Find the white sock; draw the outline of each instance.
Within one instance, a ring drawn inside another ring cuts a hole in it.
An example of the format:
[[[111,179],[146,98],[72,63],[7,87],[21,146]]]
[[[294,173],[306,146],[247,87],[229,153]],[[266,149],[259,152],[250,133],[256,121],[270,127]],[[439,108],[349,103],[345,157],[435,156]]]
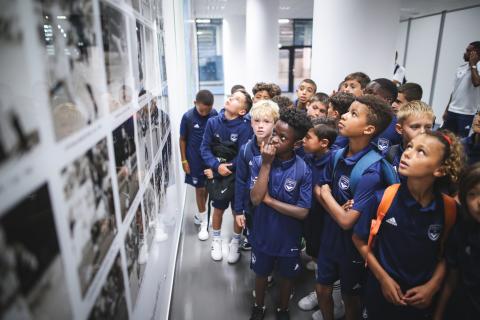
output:
[[[204,222],[206,218],[206,212],[200,212],[196,214],[198,215],[197,216],[200,222]]]

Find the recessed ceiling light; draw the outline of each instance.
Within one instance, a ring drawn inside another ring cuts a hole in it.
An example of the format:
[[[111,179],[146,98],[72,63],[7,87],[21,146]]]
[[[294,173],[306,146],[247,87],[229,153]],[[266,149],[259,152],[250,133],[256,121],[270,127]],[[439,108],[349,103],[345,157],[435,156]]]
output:
[[[204,23],[208,24],[211,23],[211,19],[196,19],[196,23]]]
[[[278,23],[281,24],[287,24],[291,21],[288,19],[278,19]]]
[[[290,6],[280,6],[279,9],[282,10],[290,10]]]

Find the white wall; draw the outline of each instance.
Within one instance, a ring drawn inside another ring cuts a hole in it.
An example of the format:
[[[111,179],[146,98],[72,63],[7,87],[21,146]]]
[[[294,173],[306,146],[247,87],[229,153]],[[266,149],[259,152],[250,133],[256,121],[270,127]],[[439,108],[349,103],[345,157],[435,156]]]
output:
[[[245,41],[246,19],[245,15],[231,15],[223,17],[223,45],[224,53],[223,51],[224,73],[224,87],[225,94],[229,94],[232,86],[236,84],[245,84],[247,80],[247,75],[245,71],[246,55]],[[215,106],[219,106],[222,105],[215,101]]]
[[[398,52],[398,56],[397,61],[400,65],[404,65],[403,64],[405,53],[406,48],[405,47],[407,35],[408,27],[408,23],[409,22],[405,21],[400,23],[400,27],[398,33],[396,47],[396,51]]]
[[[338,0],[336,1],[314,1],[312,62],[312,78],[318,85],[319,91],[330,92],[337,87],[347,74],[357,71],[366,72],[372,78],[384,77],[391,78],[397,37],[391,35],[398,35],[399,25],[400,1],[366,0],[362,1],[348,0]]]

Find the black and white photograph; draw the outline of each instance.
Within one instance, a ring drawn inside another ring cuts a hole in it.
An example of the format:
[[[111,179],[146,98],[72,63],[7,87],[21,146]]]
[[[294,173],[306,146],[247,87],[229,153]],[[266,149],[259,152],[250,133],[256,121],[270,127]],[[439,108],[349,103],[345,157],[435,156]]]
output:
[[[153,160],[153,156],[151,146],[150,120],[149,113],[149,108],[148,103],[136,113],[137,130],[138,142],[138,154],[139,158],[138,165],[140,172],[141,182],[143,180],[148,171]]]
[[[157,35],[158,55],[159,62],[160,68],[161,82],[163,87],[163,83],[167,81],[166,68],[165,51],[163,33],[158,31]],[[167,95],[163,93],[162,91],[162,95]]]
[[[103,115],[102,96],[105,87],[104,80],[103,68],[99,68],[103,61],[101,43],[101,38],[95,31],[95,20],[92,0],[80,1],[69,1],[65,0],[51,1],[36,0],[37,15],[40,19],[38,28],[41,42],[45,49],[48,86],[48,92],[56,139],[59,140],[89,125]]]
[[[29,194],[11,209],[0,216],[0,304],[0,319],[68,319],[72,318],[68,291],[65,279],[64,267],[62,262],[52,208],[47,185],[45,184]]]
[[[147,247],[150,248],[152,243],[153,238],[155,229],[156,219],[158,211],[158,201],[154,186],[153,175],[150,182],[147,186],[145,191],[143,200],[144,200],[145,225],[146,231]]]
[[[159,80],[160,76],[157,71],[155,60],[156,59],[155,48],[155,44],[153,36],[153,30],[145,26],[144,30],[145,42],[145,63],[146,67],[145,72],[146,70],[145,77],[145,89],[148,93],[152,93],[156,94],[159,88]]]
[[[163,187],[165,193],[166,189],[171,185],[175,183],[173,167],[172,150],[172,144],[171,133],[169,133],[165,143],[162,150],[162,155],[163,171],[164,175],[163,179]]]
[[[117,231],[111,177],[109,170],[107,140],[104,138],[91,149],[62,170],[63,189],[67,208],[67,214],[73,253],[75,257],[82,295],[84,295],[99,269],[109,249]]]
[[[156,166],[155,169],[154,173],[155,179],[155,192],[158,196],[161,201],[162,199],[165,194],[165,190],[163,187],[163,182],[164,178],[163,173],[163,162],[159,161]]]
[[[113,131],[113,138],[115,158],[117,179],[119,192],[120,206],[122,220],[124,219],[139,189],[138,170],[138,164],[135,144],[134,121],[132,116],[121,125]]]
[[[25,42],[25,35],[19,20],[18,3],[12,3],[5,0],[1,0],[2,8],[0,15],[0,23],[2,27],[2,31],[0,34],[0,70],[2,70],[0,74],[0,165],[10,159],[23,155],[39,144],[38,116],[35,113],[34,102],[36,97],[31,96],[31,90],[25,90],[25,88],[32,88],[31,75],[28,67],[26,55],[28,49]]]
[[[108,319],[115,320],[119,320],[128,319],[128,311],[126,301],[125,289],[120,254],[118,254],[111,268],[101,291],[89,316],[89,320],[104,320]]]
[[[161,121],[160,117],[161,115],[160,111],[157,105],[158,102],[156,98],[154,98],[149,102],[150,112],[151,123],[152,145],[152,149],[153,159],[156,156],[161,146],[162,141],[162,137]]]
[[[110,113],[128,103],[132,100],[133,91],[130,85],[131,74],[129,62],[129,58],[127,34],[127,25],[125,15],[117,9],[103,2],[100,2],[101,22],[105,67],[108,90],[108,105]]]
[[[132,305],[136,305],[135,304],[143,278],[144,273],[148,256],[148,252],[145,238],[143,220],[142,215],[141,204],[139,204],[126,235],[125,240],[125,247],[127,266],[127,272],[129,279],[129,283]]]
[[[141,2],[141,11],[142,15],[148,19],[152,20],[152,4],[153,0],[140,0]]]
[[[137,69],[135,73],[135,82],[136,92],[139,98],[140,97],[147,93],[146,92],[145,85],[145,63],[144,50],[145,52],[144,43],[144,26],[138,21],[136,21],[135,26],[136,30],[137,48],[137,58],[138,62]]]

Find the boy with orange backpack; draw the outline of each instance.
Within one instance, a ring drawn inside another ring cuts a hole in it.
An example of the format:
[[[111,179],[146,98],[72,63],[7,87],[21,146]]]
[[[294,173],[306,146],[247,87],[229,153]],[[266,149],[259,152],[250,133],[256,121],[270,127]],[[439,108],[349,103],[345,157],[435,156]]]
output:
[[[433,304],[432,299],[440,289],[446,272],[446,265],[443,252],[445,240],[455,221],[457,208],[455,200],[439,191],[442,183],[456,183],[461,172],[462,160],[461,146],[457,138],[451,133],[438,131],[424,133],[416,137],[409,142],[401,158],[398,172],[406,177],[406,181],[389,187],[384,191],[377,193],[369,202],[370,214],[362,215],[354,229],[353,242],[365,260],[369,270],[364,296],[367,315],[369,320],[382,319],[428,319],[432,317]]]

